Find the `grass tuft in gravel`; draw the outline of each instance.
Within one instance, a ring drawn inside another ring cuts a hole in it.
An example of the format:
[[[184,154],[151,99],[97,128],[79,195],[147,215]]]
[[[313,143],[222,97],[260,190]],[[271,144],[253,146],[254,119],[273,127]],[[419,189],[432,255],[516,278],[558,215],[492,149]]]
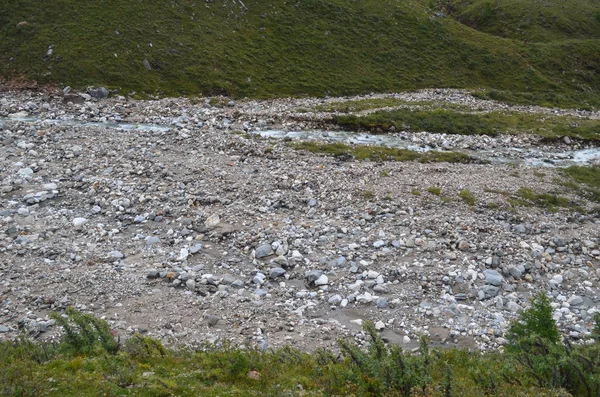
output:
[[[417,161],[425,163],[432,162],[469,163],[474,160],[468,155],[456,152],[442,152],[432,151],[422,153],[406,149],[392,148],[381,146],[367,146],[355,145],[353,146],[341,143],[322,143],[314,141],[307,141],[303,142],[289,144],[292,148],[313,153],[319,153],[334,156],[339,158],[348,159],[379,161]]]

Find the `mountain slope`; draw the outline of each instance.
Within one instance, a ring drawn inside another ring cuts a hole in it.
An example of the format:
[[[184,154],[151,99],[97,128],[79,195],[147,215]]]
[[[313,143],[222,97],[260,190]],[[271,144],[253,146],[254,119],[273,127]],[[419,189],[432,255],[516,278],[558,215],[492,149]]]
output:
[[[486,87],[516,91],[587,91],[600,89],[600,39],[589,39],[527,44],[478,31],[453,19],[438,16],[425,1],[361,0],[244,1],[218,0],[214,1],[100,0],[93,2],[57,0],[43,4],[32,0],[8,0],[0,8],[0,74],[10,78],[22,74],[35,80],[82,87],[91,84],[104,84],[121,90],[172,95],[205,93],[260,97],[291,95],[334,95],[431,87]]]

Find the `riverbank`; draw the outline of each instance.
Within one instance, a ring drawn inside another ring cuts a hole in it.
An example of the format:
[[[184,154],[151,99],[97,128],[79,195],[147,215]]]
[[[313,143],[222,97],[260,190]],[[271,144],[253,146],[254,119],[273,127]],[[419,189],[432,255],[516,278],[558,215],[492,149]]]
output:
[[[372,319],[386,341],[415,349],[420,335],[429,335],[434,346],[460,346],[492,351],[504,345],[507,326],[537,290],[550,293],[558,326],[570,339],[579,340],[590,334],[591,320],[599,305],[600,257],[597,204],[581,192],[585,188],[558,167],[531,167],[525,159],[537,152],[541,164],[560,165],[575,151],[591,150],[593,155],[578,165],[597,165],[598,156],[589,142],[572,140],[545,141],[536,135],[461,136],[397,130],[392,137],[423,150],[468,151],[470,155],[493,152],[498,159],[515,152],[517,160],[470,164],[368,161],[315,154],[289,146],[292,131],[326,131],[320,142],[343,133],[327,123],[328,113],[305,110],[351,98],[230,101],[222,98],[139,101],[118,97],[98,100],[82,95],[70,96],[5,92],[0,99],[1,133],[0,302],[0,338],[12,338],[24,329],[48,339],[58,331],[48,314],[71,305],[106,319],[117,334],[126,336],[138,331],[174,345],[229,340],[237,344],[291,346],[304,350],[334,346],[338,337],[361,338],[361,322]],[[401,99],[472,103],[474,107],[520,109],[476,98],[457,90],[431,90],[397,95]],[[595,112],[539,108],[539,112],[594,119]],[[259,138],[269,131],[283,131],[288,139]]]

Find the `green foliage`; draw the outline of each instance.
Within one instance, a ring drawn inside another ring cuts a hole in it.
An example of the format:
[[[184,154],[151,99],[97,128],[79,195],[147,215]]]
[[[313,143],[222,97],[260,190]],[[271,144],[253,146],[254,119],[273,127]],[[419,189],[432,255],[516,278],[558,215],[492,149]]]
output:
[[[539,292],[531,301],[531,307],[521,312],[519,319],[512,324],[508,332],[507,338],[513,345],[518,343],[526,338],[537,337],[543,338],[553,344],[557,344],[560,340],[560,334],[552,315],[552,309],[549,299],[545,293]]]
[[[596,343],[600,343],[600,312],[596,312],[594,315],[594,326],[592,332],[592,337],[595,341]]]
[[[422,341],[419,353],[415,355],[404,353],[401,347],[396,345],[390,347],[386,346],[371,321],[366,321],[362,327],[371,340],[368,351],[364,352],[356,346],[341,339],[338,343],[343,355],[350,360],[355,381],[358,385],[360,395],[371,396],[377,396],[396,390],[401,396],[410,397],[413,389],[417,388],[424,391],[431,382],[429,350],[426,340]]]
[[[466,190],[462,190],[459,194],[462,200],[467,204],[471,206],[474,206],[476,202],[476,200],[474,196],[470,191],[465,189]]]
[[[366,349],[359,348],[354,342],[339,341],[342,356],[329,350],[318,350],[313,353],[304,353],[289,347],[262,352],[253,349],[236,347],[227,341],[198,348],[167,349],[157,340],[136,335],[127,340],[118,352],[111,354],[92,341],[93,348],[75,350],[72,337],[65,333],[60,343],[42,342],[23,337],[16,340],[0,342],[0,395],[12,396],[29,395],[67,396],[76,395],[206,396],[211,397],[222,396],[343,395],[366,396],[445,396],[477,397],[489,395],[500,396],[534,396],[538,397],[595,396],[600,392],[600,343],[572,346],[567,342],[561,343],[552,335],[541,336],[536,334],[539,328],[548,326],[548,303],[536,296],[530,314],[541,320],[529,321],[529,314],[523,314],[521,323],[531,326],[526,333],[516,332],[508,353],[494,352],[483,353],[452,348],[432,349],[426,338],[420,338],[418,349],[408,352],[397,345],[386,345],[371,321],[365,322],[364,329],[370,341]],[[70,309],[68,325],[79,333],[79,324],[91,324],[90,319]],[[596,335],[600,327],[600,315],[596,315]]]
[[[132,337],[127,339],[121,349],[131,357],[142,362],[147,361],[156,356],[164,357],[168,354],[167,351],[159,340],[143,336],[136,332]]]
[[[55,312],[51,314],[51,317],[56,320],[57,325],[61,326],[64,333],[59,346],[65,351],[74,354],[90,354],[94,352],[106,352],[112,354],[116,353],[119,349],[120,345],[113,335],[108,323],[90,314],[85,314],[81,313],[72,307],[68,307],[64,317]]]

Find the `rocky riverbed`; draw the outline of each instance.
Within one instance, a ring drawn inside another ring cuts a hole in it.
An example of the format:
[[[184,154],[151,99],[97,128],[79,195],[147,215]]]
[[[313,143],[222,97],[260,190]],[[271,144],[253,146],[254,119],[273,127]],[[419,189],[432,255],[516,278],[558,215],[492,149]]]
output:
[[[522,186],[536,193],[557,192],[589,210],[595,206],[556,183],[567,178],[559,169],[505,163],[477,164],[360,162],[296,151],[281,140],[256,137],[266,131],[326,131],[325,114],[297,111],[339,99],[284,99],[267,101],[190,99],[133,100],[118,96],[98,99],[87,94],[5,92],[0,94],[0,338],[12,338],[24,331],[45,338],[58,332],[48,314],[71,305],[106,319],[120,336],[142,332],[174,345],[228,340],[262,348],[290,345],[306,350],[333,346],[338,338],[351,337],[362,340],[361,321],[373,320],[385,339],[412,349],[424,333],[436,345],[491,349],[502,347],[508,324],[538,290],[550,294],[557,322],[566,336],[578,341],[590,333],[592,316],[600,307],[600,218],[592,212],[515,205],[510,200]],[[460,137],[397,131],[396,137],[420,148],[458,150],[475,153],[519,153],[515,158],[525,159],[534,152],[547,164],[574,158],[572,152],[591,151],[580,163],[598,163],[596,148],[579,142],[544,143],[536,136]],[[408,101],[437,100],[491,110],[496,108],[597,118],[598,113],[529,107],[516,107],[480,100],[457,90],[430,90],[396,95]],[[459,196],[467,189],[476,201],[469,206]]]

